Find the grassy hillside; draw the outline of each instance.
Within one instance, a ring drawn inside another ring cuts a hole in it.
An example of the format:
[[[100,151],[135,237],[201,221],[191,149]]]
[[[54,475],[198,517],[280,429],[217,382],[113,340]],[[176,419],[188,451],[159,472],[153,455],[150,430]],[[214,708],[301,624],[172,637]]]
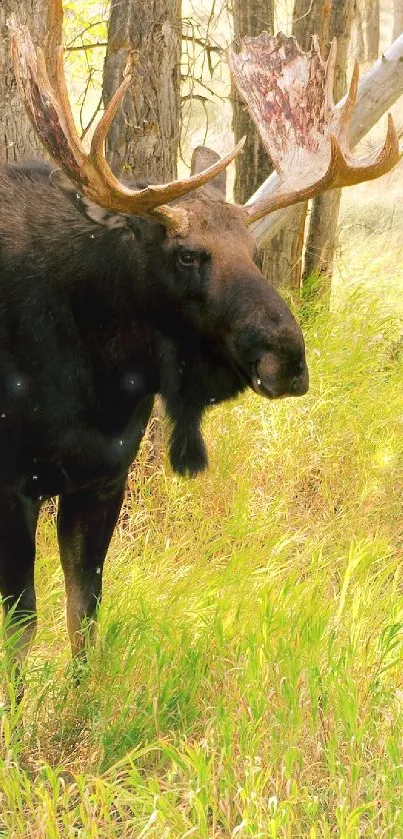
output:
[[[166,466],[151,470],[144,450],[132,478],[125,509],[108,558],[98,644],[78,688],[73,688],[64,615],[64,594],[50,507],[41,521],[37,570],[40,627],[27,671],[28,693],[22,713],[14,707],[0,715],[0,834],[11,839],[69,837],[100,839],[132,837],[343,837],[403,835],[403,756],[403,532],[401,506],[403,483],[403,341],[402,337],[403,223],[392,217],[386,235],[376,210],[360,213],[350,208],[344,222],[350,248],[339,262],[332,313],[303,313],[311,374],[311,390],[305,398],[270,404],[251,394],[233,404],[215,409],[204,424],[210,453],[210,472],[194,481],[178,480]],[[376,234],[369,224],[373,211]]]

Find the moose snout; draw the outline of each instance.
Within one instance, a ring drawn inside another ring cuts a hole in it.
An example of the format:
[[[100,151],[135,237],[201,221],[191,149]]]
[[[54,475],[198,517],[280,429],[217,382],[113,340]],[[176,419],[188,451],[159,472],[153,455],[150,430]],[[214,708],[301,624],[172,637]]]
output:
[[[304,357],[298,360],[285,359],[273,352],[266,352],[259,359],[256,364],[255,373],[253,380],[253,387],[256,392],[271,399],[283,398],[289,396],[302,396],[309,390],[309,374],[307,365]]]

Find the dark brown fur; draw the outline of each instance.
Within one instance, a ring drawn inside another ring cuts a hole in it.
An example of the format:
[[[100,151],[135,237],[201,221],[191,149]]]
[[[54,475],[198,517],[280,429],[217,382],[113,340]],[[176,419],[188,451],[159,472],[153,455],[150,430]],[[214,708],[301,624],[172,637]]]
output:
[[[101,594],[102,566],[120,508],[127,472],[140,444],[157,392],[163,397],[172,425],[170,456],[173,468],[180,473],[196,474],[208,464],[201,432],[201,418],[207,406],[232,397],[249,385],[270,398],[305,393],[308,382],[302,334],[284,301],[264,280],[254,262],[255,245],[247,227],[244,211],[201,192],[180,202],[189,214],[189,235],[174,237],[157,223],[134,217],[113,215],[87,202],[71,188],[58,185],[47,164],[3,168],[0,172],[0,587],[6,610],[16,606],[15,618],[27,616],[33,632],[35,609],[33,574],[36,523],[41,501],[50,495],[59,495],[58,531],[61,557],[66,579],[70,639],[74,653],[82,648],[81,621],[92,617]]]

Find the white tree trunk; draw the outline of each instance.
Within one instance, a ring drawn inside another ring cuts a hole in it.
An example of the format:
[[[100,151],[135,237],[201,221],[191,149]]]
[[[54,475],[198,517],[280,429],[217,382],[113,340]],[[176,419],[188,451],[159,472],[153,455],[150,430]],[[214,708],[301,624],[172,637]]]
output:
[[[352,147],[356,145],[403,93],[403,35],[401,35],[388,49],[372,68],[364,74],[359,84],[356,106],[352,117],[350,137]],[[255,223],[251,228],[259,246],[267,243],[282,227],[293,208],[291,207],[275,212]],[[280,185],[280,179],[277,173],[272,173],[247,203],[251,203],[274,193]],[[343,104],[344,99],[339,104],[339,108]]]

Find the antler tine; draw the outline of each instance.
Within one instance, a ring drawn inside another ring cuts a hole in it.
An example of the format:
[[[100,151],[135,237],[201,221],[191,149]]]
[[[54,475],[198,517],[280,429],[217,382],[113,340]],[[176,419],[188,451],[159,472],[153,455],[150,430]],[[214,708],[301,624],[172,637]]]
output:
[[[161,208],[162,200],[169,202],[174,201],[182,197],[191,191],[195,190],[203,186],[223,171],[235,158],[242,150],[246,139],[244,136],[235,147],[228,154],[221,158],[214,164],[201,172],[182,180],[173,181],[162,185],[149,186],[138,193],[133,193],[127,192],[124,194],[133,196],[138,195],[144,197],[144,206],[150,209],[157,208],[157,213]],[[135,209],[125,211],[127,212],[135,212]],[[164,206],[163,213],[167,209]]]
[[[61,43],[57,43],[55,47],[56,55],[54,78],[54,92],[48,75],[45,57],[42,49],[39,46],[36,51],[38,71],[40,69],[47,81],[48,89],[51,93],[56,107],[62,120],[64,131],[69,141],[70,146],[74,149],[74,154],[78,161],[84,160],[85,156],[85,151],[76,128],[69,100],[64,70],[63,47]],[[49,0],[49,13],[50,25],[54,25],[59,22],[56,32],[61,39],[63,15],[63,11],[62,0]]]
[[[99,159],[103,156],[104,142],[110,127],[128,88],[129,88],[131,81],[130,77],[126,77],[112,97],[107,107],[94,132],[91,144],[91,156],[95,159]]]
[[[352,117],[356,102],[358,89],[359,77],[359,65],[357,60],[356,60],[353,67],[353,71],[347,95],[344,103],[342,107],[338,109],[335,109],[335,116],[337,113],[338,127],[338,135],[341,145],[348,147],[350,122]]]
[[[288,181],[281,185],[277,191],[272,195],[250,204],[245,205],[248,217],[248,225],[256,222],[267,215],[278,210],[291,206],[297,203],[307,201],[314,197],[315,195],[328,189],[329,175],[327,171],[319,180],[314,183],[308,183],[303,187],[292,189],[284,189],[289,186]],[[333,172],[335,161],[335,154],[329,167]],[[337,154],[339,147],[337,143]]]
[[[106,136],[126,92],[130,85],[131,80],[128,76],[123,81],[111,99],[107,107],[94,132],[90,148],[89,160],[102,177],[107,190],[111,189],[118,194],[122,191],[131,195],[131,191],[125,189],[115,176],[107,163],[104,152],[104,145]],[[100,199],[99,193],[94,197]]]
[[[389,172],[400,159],[399,140],[392,116],[389,112],[388,117],[387,131],[384,145],[363,158],[357,159],[353,158],[350,153],[343,152],[340,142],[334,137],[332,137],[332,142],[338,145],[339,160],[334,183],[332,183],[332,187],[352,185],[375,179]]]
[[[185,235],[188,228],[188,214],[185,208],[165,205],[201,187],[222,172],[242,150],[244,137],[232,151],[207,169],[188,178],[157,186],[150,186],[140,190],[130,190],[122,185],[110,170],[104,154],[104,139],[130,83],[130,77],[126,77],[112,98],[93,136],[90,153],[86,153],[76,129],[69,101],[64,71],[62,46],[58,47],[55,90],[51,86],[46,68],[45,59],[40,51],[36,54],[28,30],[17,22],[13,15],[8,24],[11,32],[12,52],[16,78],[29,117],[38,135],[50,154],[84,195],[104,207],[115,212],[136,214],[157,220],[179,235]],[[61,0],[51,0],[51,9],[56,16],[62,14]]]
[[[333,83],[336,45],[333,41],[327,63],[322,60],[316,38],[309,53],[303,53],[293,39],[280,34],[274,38],[263,32],[258,38],[244,39],[241,54],[230,56],[231,67],[239,91],[247,105],[283,183],[275,194],[246,206],[250,224],[273,211],[312,198],[319,193],[333,188],[351,185],[376,178],[391,170],[400,158],[398,138],[392,119],[389,115],[387,135],[383,147],[365,158],[355,159],[350,152],[348,138],[350,123],[355,104],[359,77],[357,63],[354,69],[347,97],[342,107],[335,107],[333,101]]]
[[[334,88],[334,78],[337,56],[337,39],[333,38],[331,42],[326,68],[327,68],[326,79],[326,105],[329,110],[333,110],[334,106],[334,96],[333,92]],[[318,53],[320,53],[320,49],[318,40],[316,36],[314,36],[315,40],[315,48]]]
[[[66,82],[64,68],[64,53],[62,45],[59,45],[57,49],[56,74],[56,98],[61,108],[65,123],[66,131],[68,135],[70,143],[79,159],[85,160],[85,150],[77,131],[74,120],[70,104]],[[42,49],[41,53],[43,57]],[[44,64],[45,60],[43,56]]]

